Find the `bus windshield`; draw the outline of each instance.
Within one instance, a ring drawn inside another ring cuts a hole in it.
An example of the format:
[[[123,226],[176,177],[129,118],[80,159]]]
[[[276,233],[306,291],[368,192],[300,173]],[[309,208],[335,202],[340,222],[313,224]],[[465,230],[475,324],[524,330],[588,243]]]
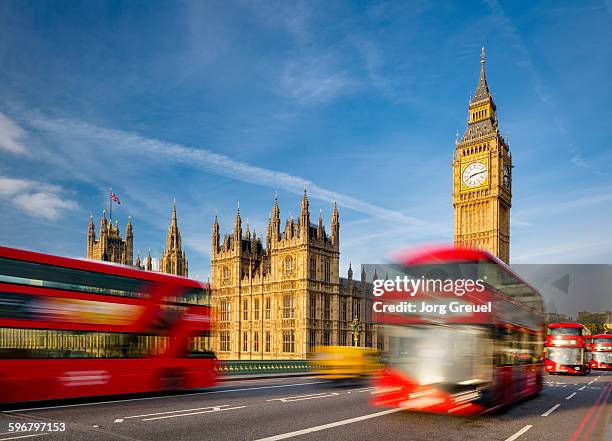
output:
[[[593,352],[592,359],[600,363],[603,363],[612,364],[612,352]]]
[[[582,364],[583,348],[547,348],[547,358],[552,361],[559,364],[568,365],[573,365]]]
[[[606,344],[612,345],[612,338],[593,338],[592,341],[595,344]]]
[[[565,327],[563,328],[549,328],[549,335],[558,336],[578,336],[582,335],[582,330],[581,328],[569,327]]]
[[[471,384],[486,382],[490,381],[490,369],[486,369],[490,364],[492,345],[483,328],[464,326],[458,326],[424,325],[407,327],[393,326],[388,327],[389,344],[386,356],[387,363],[398,369],[422,385],[438,383]]]

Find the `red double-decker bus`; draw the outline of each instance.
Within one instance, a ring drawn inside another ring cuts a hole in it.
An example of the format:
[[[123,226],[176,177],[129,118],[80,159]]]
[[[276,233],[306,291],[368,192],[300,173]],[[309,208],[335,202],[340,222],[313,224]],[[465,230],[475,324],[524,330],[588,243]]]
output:
[[[579,323],[567,322],[561,323],[552,323],[548,325],[548,331],[545,343],[545,368],[548,373],[555,374],[560,373],[585,375],[591,371],[591,352],[588,340],[591,334],[588,328]]]
[[[434,248],[402,256],[399,264],[388,270],[394,280],[393,269],[397,270],[400,276],[427,283],[408,295],[404,292],[386,292],[373,303],[375,319],[383,325],[384,345],[383,374],[374,380],[378,389],[373,392],[372,404],[379,406],[403,408],[409,410],[465,415],[481,414],[537,393],[543,388],[543,367],[542,352],[544,335],[543,302],[540,294],[513,272],[505,263],[483,250],[452,248]],[[432,288],[427,281],[433,281]]]
[[[207,387],[213,384],[216,359],[211,349],[211,331],[210,290],[208,286],[193,280],[111,264],[52,256],[22,250],[0,247],[0,403],[156,391],[160,390]]]
[[[612,370],[612,334],[597,334],[595,335],[591,335],[588,339],[591,348],[592,354],[591,369],[597,369]]]

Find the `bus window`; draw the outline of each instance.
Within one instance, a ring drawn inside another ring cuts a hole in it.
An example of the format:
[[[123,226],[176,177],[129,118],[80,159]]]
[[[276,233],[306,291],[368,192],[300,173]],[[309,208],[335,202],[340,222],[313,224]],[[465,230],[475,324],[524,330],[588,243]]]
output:
[[[168,345],[168,336],[139,334],[56,330],[12,328],[0,328],[0,359],[31,358],[140,358],[157,355],[165,351]]]
[[[147,297],[146,288],[148,283],[142,280],[100,273],[28,262],[4,258],[0,258],[0,282],[81,292],[107,295],[142,298]]]

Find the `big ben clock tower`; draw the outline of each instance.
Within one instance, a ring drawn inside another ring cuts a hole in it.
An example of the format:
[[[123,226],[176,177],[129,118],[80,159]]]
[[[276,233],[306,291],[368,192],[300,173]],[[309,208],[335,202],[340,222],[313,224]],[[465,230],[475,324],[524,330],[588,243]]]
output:
[[[509,258],[511,190],[512,180],[512,160],[508,146],[499,131],[495,104],[488,88],[485,72],[485,52],[482,48],[480,78],[474,95],[469,102],[468,126],[460,140],[457,136],[453,167],[454,242],[456,246],[463,246],[481,248],[487,250],[508,264]]]

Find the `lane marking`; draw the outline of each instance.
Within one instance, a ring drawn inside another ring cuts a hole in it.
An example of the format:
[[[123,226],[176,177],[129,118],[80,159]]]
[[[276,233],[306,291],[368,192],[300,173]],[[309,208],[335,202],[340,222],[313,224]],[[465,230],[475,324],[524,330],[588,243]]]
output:
[[[585,389],[586,387],[587,386],[583,386],[579,388],[578,391],[581,391]]]
[[[226,411],[230,410],[241,409],[248,406],[236,406],[238,407],[226,408],[221,408],[217,407],[212,410],[203,411],[199,412],[187,413],[168,415],[156,417],[143,419],[142,421],[150,421],[162,419],[181,417],[197,415],[209,413]]]
[[[140,415],[129,416],[114,420],[117,422],[121,422],[126,419],[130,419],[137,418],[172,414],[189,412],[205,410],[213,409],[217,408],[218,409],[230,406],[228,405],[222,405],[218,406],[208,406],[204,407],[187,409],[171,411],[160,412]]]
[[[330,393],[324,392],[323,393],[311,394],[299,396],[286,397],[280,398],[270,399],[266,400],[267,402],[278,401],[285,403],[314,399],[332,397],[340,395],[339,393],[335,392]]]
[[[532,426],[533,425],[527,425],[514,434],[506,439],[505,441],[513,441],[520,437],[523,434],[529,430]]]
[[[564,399],[568,400],[572,398],[576,395],[576,392],[575,392],[571,394],[567,397]]]
[[[306,434],[320,431],[341,426],[366,420],[402,411],[402,408],[396,408],[362,416],[339,421],[331,423],[300,430],[277,435],[256,440],[257,441],[276,441],[294,437]]]
[[[557,404],[551,408],[541,415],[542,417],[546,417],[550,415],[552,413],[558,408],[562,405],[561,404]]]
[[[587,424],[597,407],[601,400],[605,394],[608,387],[600,393],[595,403],[588,412],[583,419],[578,427],[569,440],[570,441],[576,441],[579,437],[586,424]],[[607,386],[612,387],[610,384]]]
[[[123,403],[158,399],[162,399],[201,395],[225,393],[277,388],[292,387],[328,383],[330,381],[318,381],[316,382],[312,382],[289,384],[262,386],[247,388],[242,388],[226,390],[221,390],[201,392],[162,396],[136,398],[128,399],[103,401],[99,402],[73,404],[31,408],[7,410],[0,413],[18,413],[42,410],[77,407]]]
[[[48,433],[37,433],[39,434],[34,434],[18,436],[13,437],[5,438],[0,439],[0,441],[5,441],[19,439],[35,437],[39,436],[48,435]]]
[[[351,393],[354,392],[358,393],[374,391],[380,388],[377,386],[372,386],[374,387],[369,387],[353,389],[348,390],[347,393]]]

